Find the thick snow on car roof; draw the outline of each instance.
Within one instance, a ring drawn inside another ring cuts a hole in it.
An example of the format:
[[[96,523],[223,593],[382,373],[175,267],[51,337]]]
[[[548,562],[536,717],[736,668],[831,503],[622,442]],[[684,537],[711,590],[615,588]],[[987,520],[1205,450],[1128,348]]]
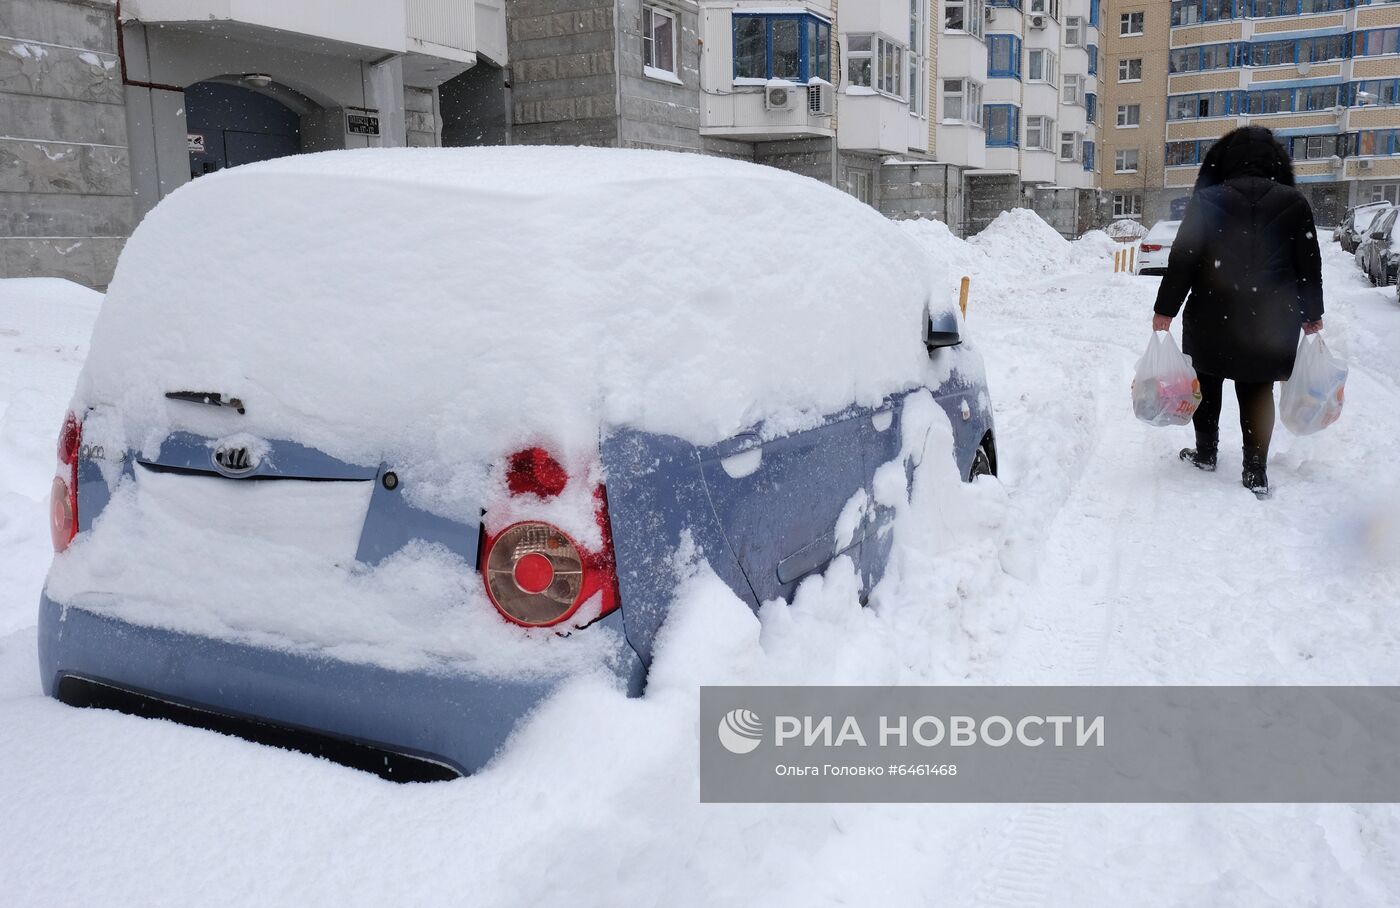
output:
[[[931,377],[919,330],[922,307],[936,285],[936,306],[950,302],[950,279],[939,280],[916,246],[872,208],[817,181],[768,167],[696,155],[636,150],[518,147],[337,151],[248,165],[200,178],[167,198],[142,222],[126,247],[97,325],[79,401],[110,404],[121,413],[126,438],[108,440],[145,448],[176,428],[213,435],[228,431],[228,412],[165,400],[172,390],[220,391],[246,403],[238,430],[305,443],[356,463],[395,461],[457,491],[462,507],[474,507],[469,470],[528,444],[543,444],[575,468],[594,458],[601,427],[627,425],[710,444],[756,424],[798,426],[855,402],[869,404]]]
[[[1180,230],[1181,220],[1164,220],[1156,223],[1142,239],[1146,240],[1173,240]]]

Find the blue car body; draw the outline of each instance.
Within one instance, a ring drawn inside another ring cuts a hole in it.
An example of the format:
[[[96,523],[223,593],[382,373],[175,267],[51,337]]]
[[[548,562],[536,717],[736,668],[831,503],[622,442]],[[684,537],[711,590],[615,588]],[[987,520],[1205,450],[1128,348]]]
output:
[[[730,588],[755,611],[763,601],[791,597],[798,583],[842,553],[855,561],[867,593],[881,577],[891,544],[890,511],[880,508],[848,547],[836,552],[830,542],[840,509],[862,488],[870,491],[875,469],[899,455],[904,396],[875,409],[853,407],[812,429],[765,440],[760,427],[703,450],[677,438],[627,430],[613,432],[601,441],[622,607],[598,623],[624,631],[626,645],[609,664],[631,695],[641,694],[656,638],[676,589],[672,557],[686,537]],[[227,729],[243,734],[259,727],[276,727],[361,746],[369,756],[360,767],[413,779],[475,772],[493,756],[519,720],[563,678],[513,681],[453,672],[409,672],[266,648],[136,624],[51,599],[46,590],[39,608],[40,675],[46,694],[81,704],[175,707],[170,717],[199,724],[210,715],[244,721]],[[383,482],[385,470],[356,467],[295,443],[279,442],[254,472],[230,482],[288,479],[374,483],[356,560],[373,565],[415,538],[443,545],[475,564],[480,530],[415,509]],[[977,403],[985,389],[956,373],[933,393],[954,427],[954,456],[962,475],[971,477],[979,451],[995,460],[991,414]],[[134,481],[137,469],[211,474],[208,439],[180,433],[166,440],[156,463],[127,451],[120,481]],[[97,464],[89,458],[79,462],[80,531],[89,529],[113,493]],[[757,469],[730,477],[722,462],[760,449]],[[380,762],[381,755],[409,758],[406,764]]]

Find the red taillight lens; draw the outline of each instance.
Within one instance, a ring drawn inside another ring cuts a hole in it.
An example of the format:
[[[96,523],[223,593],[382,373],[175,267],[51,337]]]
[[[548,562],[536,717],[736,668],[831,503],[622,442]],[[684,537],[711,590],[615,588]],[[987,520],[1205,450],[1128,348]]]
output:
[[[615,562],[605,488],[600,485],[595,491],[595,516],[602,540],[598,552],[581,548],[567,534],[550,524],[536,521],[520,521],[485,539],[479,563],[489,598],[505,618],[517,624],[537,627],[555,625],[567,620],[594,595],[601,595],[600,611],[588,620],[607,615],[619,607]],[[511,456],[506,480],[512,495],[534,494],[545,498],[559,495],[567,484],[569,478],[558,461],[540,448],[531,448]]]
[[[510,457],[507,473],[507,485],[512,495],[535,494],[546,498],[560,495],[567,484],[568,477],[566,472],[556,459],[539,447],[518,451]]]
[[[64,551],[78,532],[77,492],[78,482],[78,464],[81,441],[81,424],[71,411],[66,417],[60,433],[58,448],[59,468],[51,486],[50,507],[52,544],[56,553]]]
[[[1157,252],[1162,250],[1163,246],[1159,244],[1151,244],[1145,243],[1141,245],[1141,252]]]
[[[78,456],[81,439],[81,425],[73,413],[69,411],[62,426],[58,442],[57,455],[60,464],[71,465],[76,463]]]

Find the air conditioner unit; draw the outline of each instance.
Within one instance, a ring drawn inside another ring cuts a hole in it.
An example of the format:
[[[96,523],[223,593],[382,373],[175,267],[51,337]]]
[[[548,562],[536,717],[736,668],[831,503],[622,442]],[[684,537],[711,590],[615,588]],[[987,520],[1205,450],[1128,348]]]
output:
[[[1372,169],[1374,161],[1363,159],[1357,161],[1357,170],[1367,170]]]
[[[834,114],[835,97],[834,86],[830,83],[820,79],[812,79],[806,88],[807,96],[807,109],[809,116],[828,117]]]
[[[1037,30],[1044,30],[1047,26],[1047,16],[1043,15],[1033,15],[1029,17],[1029,28]]]
[[[990,22],[995,19],[995,8],[991,6],[986,6],[984,9],[984,17],[985,21]]]
[[[769,81],[765,84],[765,108],[770,111],[784,111],[796,109],[800,102],[798,98],[798,86],[785,80],[774,79]]]

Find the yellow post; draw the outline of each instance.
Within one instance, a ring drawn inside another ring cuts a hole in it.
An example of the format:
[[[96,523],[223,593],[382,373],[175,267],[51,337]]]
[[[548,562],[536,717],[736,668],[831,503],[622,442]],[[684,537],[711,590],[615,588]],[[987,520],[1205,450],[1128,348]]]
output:
[[[1113,265],[1114,274],[1121,272],[1121,265],[1122,249],[1120,248],[1114,252]]]
[[[1137,249],[1136,245],[1128,246],[1128,265],[1127,269],[1129,273],[1133,273],[1135,270],[1135,261]]]
[[[970,284],[970,278],[964,275],[961,280],[959,302],[960,311],[965,319],[966,316],[967,306]]]

